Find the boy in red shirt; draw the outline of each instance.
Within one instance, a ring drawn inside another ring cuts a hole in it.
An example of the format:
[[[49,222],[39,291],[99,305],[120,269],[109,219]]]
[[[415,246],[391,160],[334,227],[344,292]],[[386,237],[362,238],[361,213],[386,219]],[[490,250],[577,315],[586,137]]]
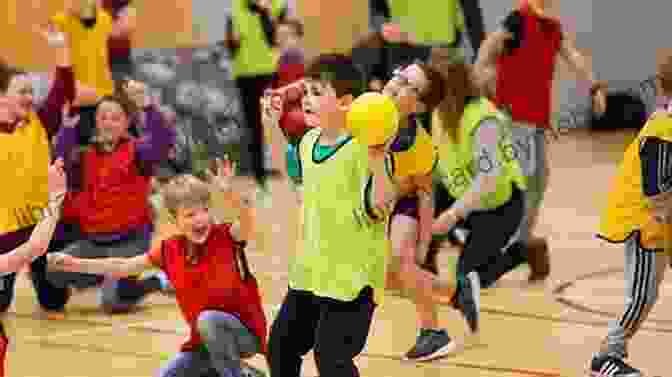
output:
[[[256,279],[250,271],[243,249],[252,231],[255,215],[249,199],[232,191],[231,183],[234,167],[227,161],[219,161],[216,176],[210,175],[212,187],[192,175],[182,175],[175,178],[163,188],[163,194],[166,207],[174,220],[180,235],[161,242],[158,248],[140,256],[124,258],[83,259],[59,253],[49,255],[49,268],[67,271],[106,275],[115,277],[130,276],[158,267],[163,270],[174,287],[177,303],[190,329],[190,335],[177,357],[161,370],[160,377],[199,376],[216,371],[219,376],[240,377],[243,372],[242,359],[266,351],[266,320]],[[232,224],[214,224],[210,211],[211,192],[213,188],[224,193],[240,212],[240,219]]]

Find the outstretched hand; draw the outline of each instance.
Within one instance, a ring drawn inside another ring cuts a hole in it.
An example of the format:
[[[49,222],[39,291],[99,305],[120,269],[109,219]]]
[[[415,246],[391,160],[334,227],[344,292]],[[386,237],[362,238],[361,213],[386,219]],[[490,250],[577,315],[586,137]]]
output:
[[[228,192],[232,190],[232,182],[234,175],[235,177],[236,166],[235,162],[230,161],[227,154],[223,159],[219,159],[219,158],[212,162],[212,166],[206,172],[207,180],[221,191]]]

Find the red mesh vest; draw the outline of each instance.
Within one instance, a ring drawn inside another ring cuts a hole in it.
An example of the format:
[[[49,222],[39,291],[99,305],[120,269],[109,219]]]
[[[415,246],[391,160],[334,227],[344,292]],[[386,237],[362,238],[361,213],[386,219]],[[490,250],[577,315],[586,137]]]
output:
[[[82,154],[82,186],[81,191],[73,193],[64,210],[64,218],[76,218],[84,233],[93,234],[120,233],[135,229],[152,222],[151,210],[148,198],[150,191],[150,178],[142,174],[135,158],[135,140],[122,142],[114,152],[108,153],[99,153],[94,147]]]

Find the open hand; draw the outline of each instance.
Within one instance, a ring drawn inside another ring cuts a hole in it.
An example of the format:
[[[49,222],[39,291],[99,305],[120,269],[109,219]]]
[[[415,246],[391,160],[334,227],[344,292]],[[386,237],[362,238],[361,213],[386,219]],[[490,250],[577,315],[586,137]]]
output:
[[[228,156],[226,156],[222,159],[217,159],[213,162],[211,167],[206,172],[206,176],[209,182],[222,191],[229,192],[232,188],[232,180],[235,175],[236,167],[236,163],[229,160]]]
[[[137,108],[142,109],[155,103],[152,97],[149,93],[149,89],[147,85],[140,81],[132,80],[128,80],[124,86],[124,90],[129,98],[134,104]]]
[[[58,28],[54,25],[50,23],[49,24],[39,27],[36,30],[48,44],[51,47],[65,47],[67,44],[67,35],[63,32],[57,29]]]

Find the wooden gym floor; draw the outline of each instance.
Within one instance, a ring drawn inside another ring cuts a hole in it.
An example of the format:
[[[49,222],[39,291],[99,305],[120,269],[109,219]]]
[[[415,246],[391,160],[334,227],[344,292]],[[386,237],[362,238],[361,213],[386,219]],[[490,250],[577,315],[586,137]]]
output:
[[[363,376],[388,377],[404,376],[519,377],[584,376],[587,363],[606,331],[609,320],[618,314],[623,305],[622,248],[602,243],[594,238],[599,212],[612,175],[625,147],[632,138],[632,133],[623,132],[595,134],[581,131],[565,137],[551,147],[552,175],[538,232],[550,238],[552,249],[552,278],[545,287],[520,288],[526,273],[525,268],[513,273],[483,297],[483,327],[480,343],[465,338],[466,328],[460,316],[445,307],[441,311],[441,320],[453,337],[465,340],[464,350],[455,356],[424,364],[401,362],[400,357],[413,343],[416,331],[413,307],[408,301],[392,296],[378,309],[366,349],[358,360]],[[46,320],[42,318],[30,284],[23,273],[17,285],[15,303],[5,319],[12,341],[8,362],[9,376],[16,377],[132,377],[151,376],[177,351],[186,331],[172,298],[159,295],[149,298],[137,313],[113,316],[102,315],[96,308],[96,295],[92,293],[74,297],[64,320]],[[264,219],[259,242],[250,249],[250,261],[260,277],[270,319],[286,289],[287,256],[293,251],[294,208],[287,183],[274,183],[272,206],[260,209],[259,219]],[[665,361],[644,349],[660,349],[672,340],[672,321],[662,315],[672,309],[672,285],[663,286],[661,299],[642,330],[631,343],[631,361],[650,375],[666,373]],[[304,376],[316,376],[316,370],[309,356],[304,368]],[[262,358],[254,358],[250,363],[263,366]],[[447,264],[447,252],[442,264]]]

